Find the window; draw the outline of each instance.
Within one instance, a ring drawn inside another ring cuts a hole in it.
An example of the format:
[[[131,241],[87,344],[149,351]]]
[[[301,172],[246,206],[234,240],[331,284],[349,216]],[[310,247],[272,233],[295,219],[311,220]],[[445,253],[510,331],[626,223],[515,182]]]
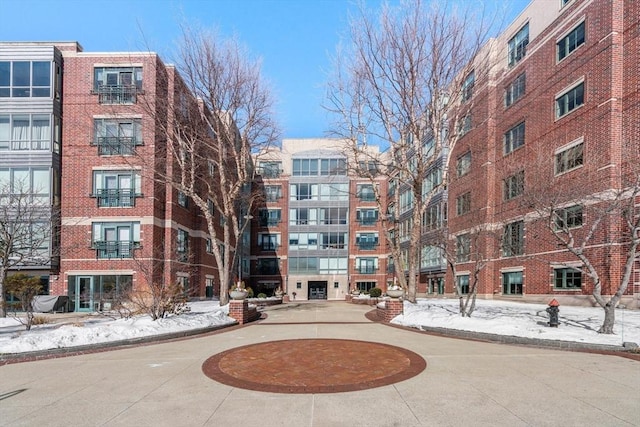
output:
[[[379,240],[378,233],[356,233],[356,243],[360,250],[374,250],[378,246]]]
[[[281,209],[261,209],[259,212],[259,216],[260,226],[277,226],[281,221]]]
[[[94,93],[99,94],[99,102],[102,104],[128,104],[136,102],[136,94],[142,90],[142,67],[96,67],[94,70]]]
[[[379,172],[378,162],[374,161],[359,161],[358,164],[358,171],[361,176],[368,176],[366,175],[376,176]]]
[[[576,86],[563,93],[563,94],[556,98],[556,118],[560,118],[566,115],[577,108],[584,104],[584,81]]]
[[[279,266],[279,262],[278,258],[263,258],[257,260],[257,273],[264,275],[277,275],[280,271]]]
[[[465,175],[469,173],[471,166],[471,152],[469,151],[459,157],[458,157],[456,165],[457,176],[460,177]]]
[[[574,29],[557,43],[557,55],[558,61],[560,61],[570,54],[580,46],[585,43],[585,23],[583,22]]]
[[[461,195],[456,198],[456,212],[458,216],[463,215],[471,211],[471,194],[472,193],[468,192]]]
[[[469,275],[460,275],[456,277],[456,280],[457,290],[460,295],[465,295],[469,293]]]
[[[189,204],[188,201],[188,197],[184,192],[180,191],[178,191],[177,197],[177,201],[178,205],[184,208],[188,208]]]
[[[518,63],[521,59],[525,57],[526,53],[526,47],[529,42],[529,28],[527,22],[508,42],[508,65],[513,66]]]
[[[345,249],[348,241],[348,233],[342,232],[328,232],[326,233],[319,233],[321,244],[320,249]]]
[[[269,234],[259,233],[258,236],[258,246],[264,251],[274,251],[279,247],[281,242],[280,238],[280,234]]]
[[[15,97],[19,98],[30,97],[42,97],[47,98],[51,97],[51,62],[45,61],[0,61],[0,98],[9,97]]]
[[[318,208],[318,224],[328,225],[337,224],[347,224],[348,212],[348,208]]]
[[[502,272],[502,285],[504,295],[523,295],[523,274],[521,270],[517,272]]]
[[[428,206],[424,214],[422,224],[424,230],[427,231],[436,229],[440,227],[443,223],[444,218],[443,216],[444,210],[442,204],[433,204],[435,205]]]
[[[504,154],[510,153],[520,147],[524,145],[525,141],[525,122],[522,122],[507,131],[504,135]]]
[[[186,230],[178,229],[177,232],[176,250],[178,261],[185,262],[188,260],[189,242],[189,234]]]
[[[266,178],[279,178],[283,171],[282,166],[282,162],[278,161],[260,161],[259,164],[259,171],[262,176]]]
[[[462,117],[461,116],[458,126],[458,133],[459,137],[461,137],[467,134],[472,128],[472,117],[470,113],[466,115]]]
[[[267,185],[263,188],[265,188],[265,197],[267,202],[274,202],[281,198],[282,198],[282,186],[278,185]]]
[[[505,226],[503,237],[503,249],[502,247],[503,256],[507,257],[521,255],[524,253],[524,221],[516,221]]]
[[[466,262],[470,261],[471,245],[471,240],[470,235],[471,234],[467,233],[456,237],[456,262]]]
[[[359,291],[363,293],[369,293],[372,288],[377,287],[377,282],[373,281],[356,281],[356,285],[355,288]]]
[[[378,209],[358,209],[356,212],[356,218],[359,223],[364,226],[370,225],[374,225],[378,220]]]
[[[442,183],[442,167],[435,167],[430,170],[425,177],[422,185],[423,191],[423,195],[426,196],[430,193]]]
[[[555,173],[560,174],[574,169],[583,166],[583,143],[581,142],[555,154]]]
[[[142,197],[141,188],[141,174],[136,171],[93,171],[93,192],[92,197],[96,197],[98,207],[130,207],[135,206],[135,197]]]
[[[462,100],[463,102],[468,100],[472,97],[473,93],[473,90],[475,82],[475,73],[476,72],[472,71],[466,76],[465,81],[463,82],[462,93]]]
[[[342,159],[320,159],[320,175],[325,176],[334,175],[332,176],[342,175],[346,175],[346,160]]]
[[[178,275],[176,279],[178,284],[184,295],[188,295],[190,291],[189,277],[184,275]]]
[[[505,107],[508,107],[514,103],[518,100],[525,94],[526,88],[526,77],[524,72],[516,78],[505,90]]]
[[[580,270],[573,268],[555,268],[554,271],[554,287],[558,289],[580,289],[582,282],[582,273]]]
[[[211,238],[206,238],[205,243],[205,249],[206,253],[211,254],[213,254],[213,242]]]
[[[92,225],[92,246],[97,252],[97,258],[101,259],[120,258],[132,258],[133,254],[133,249],[140,247],[140,222],[134,222],[110,223],[100,222],[94,222]]]
[[[514,198],[520,195],[524,192],[524,171],[521,171],[511,176],[510,176],[503,181],[504,185],[504,200],[509,200]]]
[[[442,249],[436,246],[424,246],[421,248],[421,252],[420,269],[432,269],[436,268],[439,269],[446,265],[445,262]]]
[[[336,288],[336,289],[340,287],[340,283],[338,282],[334,282],[334,288]]]
[[[51,174],[49,168],[0,168],[0,195],[5,194],[11,194],[19,196],[21,199],[23,196],[25,201],[33,202],[39,205],[48,205],[50,201],[51,187]]]
[[[98,155],[133,155],[135,152],[135,146],[142,145],[142,129],[140,119],[94,119],[94,138],[93,145],[98,146]]]
[[[372,184],[358,184],[357,187],[357,196],[360,200],[361,201],[375,201],[376,199],[374,188]]]
[[[404,213],[412,209],[414,205],[414,197],[412,189],[409,189],[400,194],[400,213]]]
[[[52,135],[51,116],[47,114],[0,114],[0,150],[49,150],[51,146]]]
[[[355,263],[356,269],[359,274],[375,274],[377,270],[378,266],[378,259],[375,257],[370,257],[366,258],[356,258]]]
[[[318,196],[319,190],[318,184],[309,184],[302,183],[298,184],[290,184],[290,200],[318,200]]]
[[[318,159],[293,159],[293,176],[318,176]]]
[[[580,227],[583,225],[583,211],[582,206],[576,205],[563,209],[559,209],[554,212],[554,224],[557,229],[568,229]]]
[[[347,274],[348,268],[348,259],[345,257],[319,257],[293,257],[289,259],[289,274]]]
[[[319,200],[334,201],[342,200],[346,202],[349,198],[349,185],[346,183],[337,183],[333,184],[319,184]]]

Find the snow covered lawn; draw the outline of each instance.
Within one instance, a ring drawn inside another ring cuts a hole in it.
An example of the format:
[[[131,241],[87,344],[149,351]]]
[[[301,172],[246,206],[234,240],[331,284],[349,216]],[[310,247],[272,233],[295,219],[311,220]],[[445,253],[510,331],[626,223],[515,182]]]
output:
[[[477,300],[476,309],[470,318],[464,318],[459,315],[459,301],[455,299],[421,299],[416,304],[404,303],[404,314],[393,319],[392,323],[413,327],[427,326],[540,339],[557,340],[609,345],[620,345],[624,342],[634,342],[640,345],[640,310],[616,309],[615,335],[605,335],[596,333],[604,319],[604,310],[598,307],[583,307],[561,306],[559,313],[560,325],[556,328],[547,326],[549,317],[546,311],[547,305],[501,301]]]
[[[88,315],[79,323],[61,325],[53,323],[33,326],[31,331],[27,331],[19,322],[9,316],[5,319],[0,318],[0,353],[17,353],[40,350],[63,348],[143,337],[190,330],[234,323],[234,319],[228,317],[228,306],[221,307],[217,301],[200,301],[189,303],[191,311],[179,316],[171,316],[154,322],[147,316],[140,316],[129,319],[114,319],[101,314]]]

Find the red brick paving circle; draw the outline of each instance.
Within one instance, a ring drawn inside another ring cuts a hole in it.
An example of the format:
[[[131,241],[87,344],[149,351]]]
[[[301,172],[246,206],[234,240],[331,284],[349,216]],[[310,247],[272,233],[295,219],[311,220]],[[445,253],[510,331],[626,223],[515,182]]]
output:
[[[300,339],[277,341],[249,345],[228,350],[213,356],[206,360],[202,367],[204,374],[210,378],[227,385],[245,389],[278,393],[330,393],[362,390],[391,384],[408,379],[422,372],[426,367],[426,361],[417,354],[402,348],[380,343],[351,340],[327,339]]]

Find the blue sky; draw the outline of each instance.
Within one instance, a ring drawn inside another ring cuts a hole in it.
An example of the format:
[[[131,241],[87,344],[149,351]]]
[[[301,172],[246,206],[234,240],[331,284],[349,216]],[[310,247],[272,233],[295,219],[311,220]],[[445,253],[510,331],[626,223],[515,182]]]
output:
[[[328,120],[321,106],[324,95],[324,84],[330,65],[330,57],[346,29],[349,11],[354,9],[354,2],[347,0],[67,0],[0,0],[0,41],[78,41],[86,51],[156,51],[167,62],[172,62],[172,52],[178,39],[180,22],[193,21],[205,27],[217,27],[223,36],[236,35],[249,49],[254,56],[262,58],[264,76],[272,85],[277,102],[277,119],[281,123],[284,138],[305,138],[325,136]],[[506,22],[511,22],[530,0],[483,0],[491,7],[504,7],[507,11]],[[379,5],[381,0],[367,0],[367,6]],[[459,0],[479,3],[481,0]]]

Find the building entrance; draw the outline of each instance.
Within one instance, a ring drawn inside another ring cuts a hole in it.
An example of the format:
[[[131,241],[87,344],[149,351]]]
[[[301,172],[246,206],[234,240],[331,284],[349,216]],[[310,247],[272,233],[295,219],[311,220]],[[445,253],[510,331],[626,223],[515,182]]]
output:
[[[310,300],[315,299],[313,300],[322,299],[327,299],[327,293],[328,281],[308,281],[308,294]]]

